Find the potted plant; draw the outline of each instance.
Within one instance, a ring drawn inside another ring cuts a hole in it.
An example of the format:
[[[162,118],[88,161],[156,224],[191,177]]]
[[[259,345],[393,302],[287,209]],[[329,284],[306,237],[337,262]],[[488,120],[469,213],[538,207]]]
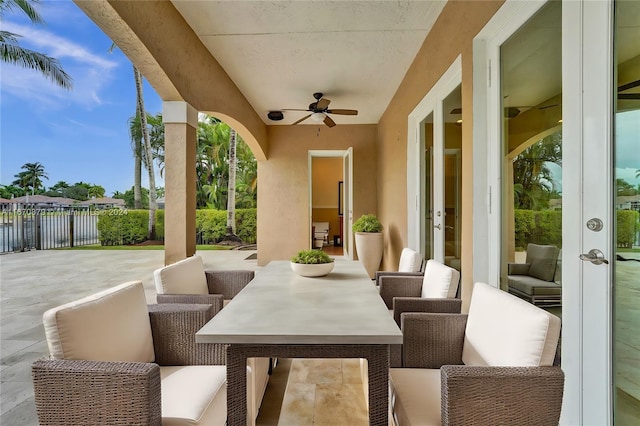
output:
[[[382,234],[383,226],[375,215],[371,214],[364,214],[354,222],[352,228],[355,233],[355,247],[358,258],[362,263],[371,279],[374,279],[375,273],[379,268],[383,253],[383,236]]]
[[[301,276],[308,277],[315,277],[324,276],[330,273],[334,267],[334,260],[321,250],[300,250],[291,260],[291,267],[294,272]]]

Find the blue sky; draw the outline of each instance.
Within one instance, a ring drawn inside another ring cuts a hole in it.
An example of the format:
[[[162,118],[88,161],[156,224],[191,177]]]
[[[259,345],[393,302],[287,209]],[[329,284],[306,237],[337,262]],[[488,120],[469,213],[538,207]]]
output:
[[[21,35],[20,45],[49,55],[58,59],[67,73],[73,77],[73,90],[67,91],[59,88],[37,72],[0,62],[0,184],[11,184],[23,164],[30,162],[41,162],[50,178],[43,183],[48,187],[62,180],[72,184],[80,181],[104,186],[108,197],[115,191],[123,192],[132,186],[134,165],[128,132],[128,119],[135,114],[135,90],[131,62],[117,49],[110,53],[111,40],[70,0],[58,1],[42,1],[39,11],[46,22],[45,26],[33,25],[19,14],[5,14],[2,24],[3,30]],[[162,100],[145,80],[144,93],[146,111],[155,114],[162,111]],[[164,186],[163,180],[156,176],[156,186]],[[144,171],[143,186],[147,186]]]

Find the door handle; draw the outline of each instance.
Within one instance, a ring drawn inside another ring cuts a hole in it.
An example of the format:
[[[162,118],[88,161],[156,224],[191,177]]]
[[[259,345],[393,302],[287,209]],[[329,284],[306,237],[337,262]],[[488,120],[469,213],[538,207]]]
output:
[[[440,230],[442,229],[441,224],[437,224],[439,225],[434,225],[434,228]]]
[[[605,259],[604,254],[600,250],[596,249],[591,249],[588,253],[579,255],[579,258],[584,261],[588,261],[596,265],[605,264],[609,264],[609,261]]]

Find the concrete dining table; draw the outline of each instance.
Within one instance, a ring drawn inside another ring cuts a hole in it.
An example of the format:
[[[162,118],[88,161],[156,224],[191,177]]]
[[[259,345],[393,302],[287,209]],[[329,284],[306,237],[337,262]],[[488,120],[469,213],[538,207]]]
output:
[[[196,334],[196,342],[228,344],[227,353],[227,424],[231,426],[244,425],[247,417],[246,360],[252,357],[312,358],[363,358],[368,361],[369,425],[388,425],[388,381],[390,344],[402,344],[402,334],[361,263],[336,258],[334,270],[328,276],[311,278],[299,276],[292,271],[289,261],[273,261],[258,271],[254,279]]]

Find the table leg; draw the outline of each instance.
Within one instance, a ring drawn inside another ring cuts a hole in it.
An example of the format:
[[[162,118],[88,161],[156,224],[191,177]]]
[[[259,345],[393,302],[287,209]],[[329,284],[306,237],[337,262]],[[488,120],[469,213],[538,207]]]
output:
[[[369,391],[369,425],[374,426],[388,426],[388,402],[389,345],[231,345],[227,349],[227,426],[240,426],[246,424],[247,414],[246,358],[259,357],[305,358],[366,358],[368,362]]]
[[[230,345],[227,349],[227,426],[242,426],[246,425],[247,419],[247,358],[239,346]]]

